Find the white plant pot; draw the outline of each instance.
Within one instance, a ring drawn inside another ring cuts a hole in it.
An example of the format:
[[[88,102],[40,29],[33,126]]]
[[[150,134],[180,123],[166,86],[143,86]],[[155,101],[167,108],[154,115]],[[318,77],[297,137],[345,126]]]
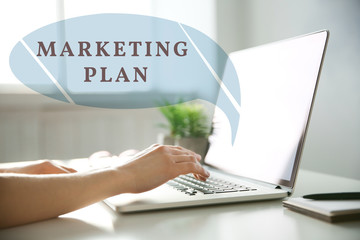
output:
[[[167,136],[161,135],[159,137],[159,142],[164,145],[174,145],[181,146],[185,148],[195,152],[201,155],[203,160],[206,154],[208,146],[208,139],[204,137],[195,138],[195,137],[174,138],[170,136],[166,135]]]
[[[197,137],[199,138],[193,137],[186,137],[184,138],[180,138],[179,137],[177,146],[178,145],[193,151],[194,152],[201,155],[203,161],[204,158],[206,154],[208,146],[208,139],[204,137]]]

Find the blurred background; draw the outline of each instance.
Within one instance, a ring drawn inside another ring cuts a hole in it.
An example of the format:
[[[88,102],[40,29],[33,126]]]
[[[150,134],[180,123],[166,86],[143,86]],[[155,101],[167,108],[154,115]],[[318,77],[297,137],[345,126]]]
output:
[[[165,121],[158,109],[124,110],[111,110],[71,105],[45,97],[27,88],[13,75],[9,66],[9,55],[15,44],[26,35],[41,27],[59,20],[96,13],[128,13],[154,16],[184,23],[201,31],[217,42],[227,53],[324,29],[330,30],[330,38],[301,164],[301,168],[348,177],[360,179],[360,13],[360,1],[354,0],[339,1],[333,0],[311,0],[295,1],[275,0],[269,1],[253,0],[121,0],[9,0],[3,2],[0,11],[0,21],[2,32],[0,48],[0,162],[24,161],[38,159],[64,159],[86,157],[97,150],[107,150],[115,154],[130,148],[142,149],[158,141],[159,133],[166,133],[156,125]]]

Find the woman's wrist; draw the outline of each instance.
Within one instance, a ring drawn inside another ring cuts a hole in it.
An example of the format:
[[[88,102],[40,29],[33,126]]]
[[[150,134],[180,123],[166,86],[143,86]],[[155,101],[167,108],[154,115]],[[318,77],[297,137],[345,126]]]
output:
[[[111,196],[125,193],[132,193],[133,191],[133,185],[134,181],[131,173],[125,169],[124,170],[124,166],[121,166],[117,167],[112,167],[108,168],[109,173],[111,176],[111,185],[112,187]]]

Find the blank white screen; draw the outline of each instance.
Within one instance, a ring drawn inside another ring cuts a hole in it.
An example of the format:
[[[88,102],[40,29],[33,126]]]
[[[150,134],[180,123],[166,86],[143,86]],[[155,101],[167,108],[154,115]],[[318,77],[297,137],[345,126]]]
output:
[[[327,31],[317,33],[241,51],[230,54],[230,58],[235,66],[240,84],[241,100],[240,118],[239,125],[234,144],[231,143],[231,136],[230,125],[225,114],[217,107],[214,117],[214,133],[209,137],[210,147],[204,163],[243,176],[277,184],[281,180],[290,181],[299,144],[302,141],[308,119],[314,93],[327,37]]]

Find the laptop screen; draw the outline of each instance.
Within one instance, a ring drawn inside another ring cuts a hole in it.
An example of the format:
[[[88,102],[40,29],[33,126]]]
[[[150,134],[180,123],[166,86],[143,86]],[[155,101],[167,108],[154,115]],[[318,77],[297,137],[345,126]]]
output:
[[[328,37],[328,31],[322,31],[312,34],[231,53],[230,58],[237,72],[241,94],[240,119],[234,143],[232,141],[230,124],[227,117],[220,109],[216,108],[213,121],[213,131],[209,139],[209,149],[204,162],[216,168],[241,176],[288,187],[293,187],[300,159],[315,92]],[[219,100],[226,95],[219,95]]]

